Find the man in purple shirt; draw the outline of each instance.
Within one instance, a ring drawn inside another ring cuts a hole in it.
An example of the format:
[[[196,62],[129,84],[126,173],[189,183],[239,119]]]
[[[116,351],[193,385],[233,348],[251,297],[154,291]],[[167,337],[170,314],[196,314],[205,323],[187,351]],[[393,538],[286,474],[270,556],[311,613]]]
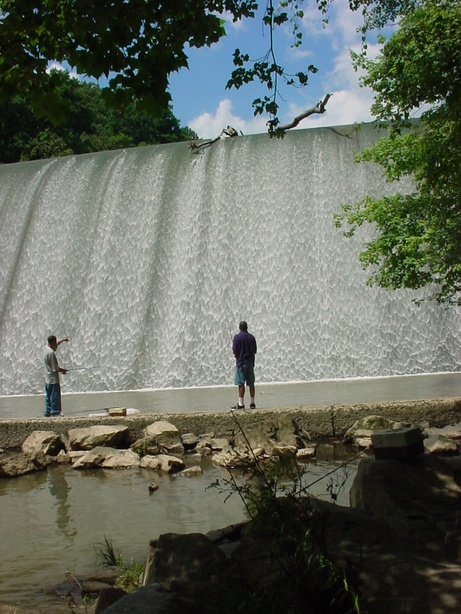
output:
[[[255,378],[254,371],[255,355],[257,351],[257,345],[255,337],[248,331],[247,322],[241,321],[239,325],[239,332],[234,336],[232,348],[236,361],[234,384],[238,386],[239,394],[239,403],[230,409],[245,409],[244,403],[245,384],[250,388],[250,408],[255,409]]]

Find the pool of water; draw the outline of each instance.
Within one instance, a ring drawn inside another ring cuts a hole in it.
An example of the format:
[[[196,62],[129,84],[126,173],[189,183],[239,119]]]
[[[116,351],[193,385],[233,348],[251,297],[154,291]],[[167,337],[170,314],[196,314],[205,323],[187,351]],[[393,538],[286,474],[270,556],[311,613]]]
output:
[[[218,479],[222,484],[230,477],[227,471],[208,462],[202,463],[203,475],[195,477],[173,477],[143,469],[78,471],[66,466],[53,467],[45,471],[12,479],[0,479],[0,506],[1,512],[0,535],[0,603],[43,612],[55,612],[57,597],[52,587],[64,581],[68,572],[80,577],[92,572],[101,564],[101,558],[96,555],[108,538],[116,551],[122,553],[125,562],[145,560],[149,541],[166,532],[208,532],[243,520],[247,517],[243,503],[235,493],[228,498],[210,485]],[[309,490],[314,496],[329,499],[331,484],[335,490],[344,479],[337,502],[348,506],[348,494],[356,469],[356,461],[347,470],[345,475],[343,469],[333,472],[340,462],[320,459],[307,463],[303,483],[312,485]],[[154,480],[160,487],[152,494],[147,485]]]

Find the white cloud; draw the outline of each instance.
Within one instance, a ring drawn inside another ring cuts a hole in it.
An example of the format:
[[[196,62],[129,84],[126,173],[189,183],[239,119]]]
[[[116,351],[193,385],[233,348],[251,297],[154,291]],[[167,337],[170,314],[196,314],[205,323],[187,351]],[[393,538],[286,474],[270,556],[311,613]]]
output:
[[[316,126],[337,126],[370,121],[374,120],[370,112],[370,108],[373,97],[371,91],[363,89],[359,91],[349,90],[342,90],[334,91],[327,105],[325,114],[312,117],[312,123]]]
[[[241,131],[244,135],[264,132],[267,130],[266,119],[259,116],[249,121],[237,116],[232,113],[232,101],[227,98],[220,101],[214,114],[205,112],[189,121],[188,126],[198,134],[200,138],[206,139],[215,138],[221,133],[222,129],[230,125],[239,132]]]
[[[339,90],[330,91],[331,97],[326,106],[326,112],[323,114],[314,114],[301,121],[297,128],[300,129],[323,126],[338,126],[370,121],[374,120],[370,112],[370,107],[373,97],[372,91],[365,89],[341,89]],[[303,108],[298,104],[290,104],[288,114],[286,112],[283,123],[293,120],[298,115],[317,104],[317,101],[309,101]]]
[[[52,70],[57,70],[61,71],[66,72],[68,73],[69,77],[78,79],[79,77],[76,71],[67,68],[62,64],[54,61],[49,64],[46,69],[48,73]]]

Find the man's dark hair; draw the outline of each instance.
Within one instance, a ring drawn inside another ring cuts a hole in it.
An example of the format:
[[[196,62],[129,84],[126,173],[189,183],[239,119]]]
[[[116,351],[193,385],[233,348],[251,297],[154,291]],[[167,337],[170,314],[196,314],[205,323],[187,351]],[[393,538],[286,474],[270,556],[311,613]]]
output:
[[[239,325],[239,329],[243,331],[247,331],[248,327],[247,322],[245,321],[241,321]]]
[[[49,335],[47,339],[48,345],[50,345],[57,342],[57,337],[54,335]]]

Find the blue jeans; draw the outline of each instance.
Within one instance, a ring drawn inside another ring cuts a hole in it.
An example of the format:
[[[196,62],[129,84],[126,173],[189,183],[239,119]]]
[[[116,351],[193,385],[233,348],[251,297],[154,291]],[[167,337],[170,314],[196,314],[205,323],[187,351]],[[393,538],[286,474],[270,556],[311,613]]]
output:
[[[58,415],[61,413],[61,396],[60,383],[54,384],[45,384],[45,412],[44,414],[46,417]]]

